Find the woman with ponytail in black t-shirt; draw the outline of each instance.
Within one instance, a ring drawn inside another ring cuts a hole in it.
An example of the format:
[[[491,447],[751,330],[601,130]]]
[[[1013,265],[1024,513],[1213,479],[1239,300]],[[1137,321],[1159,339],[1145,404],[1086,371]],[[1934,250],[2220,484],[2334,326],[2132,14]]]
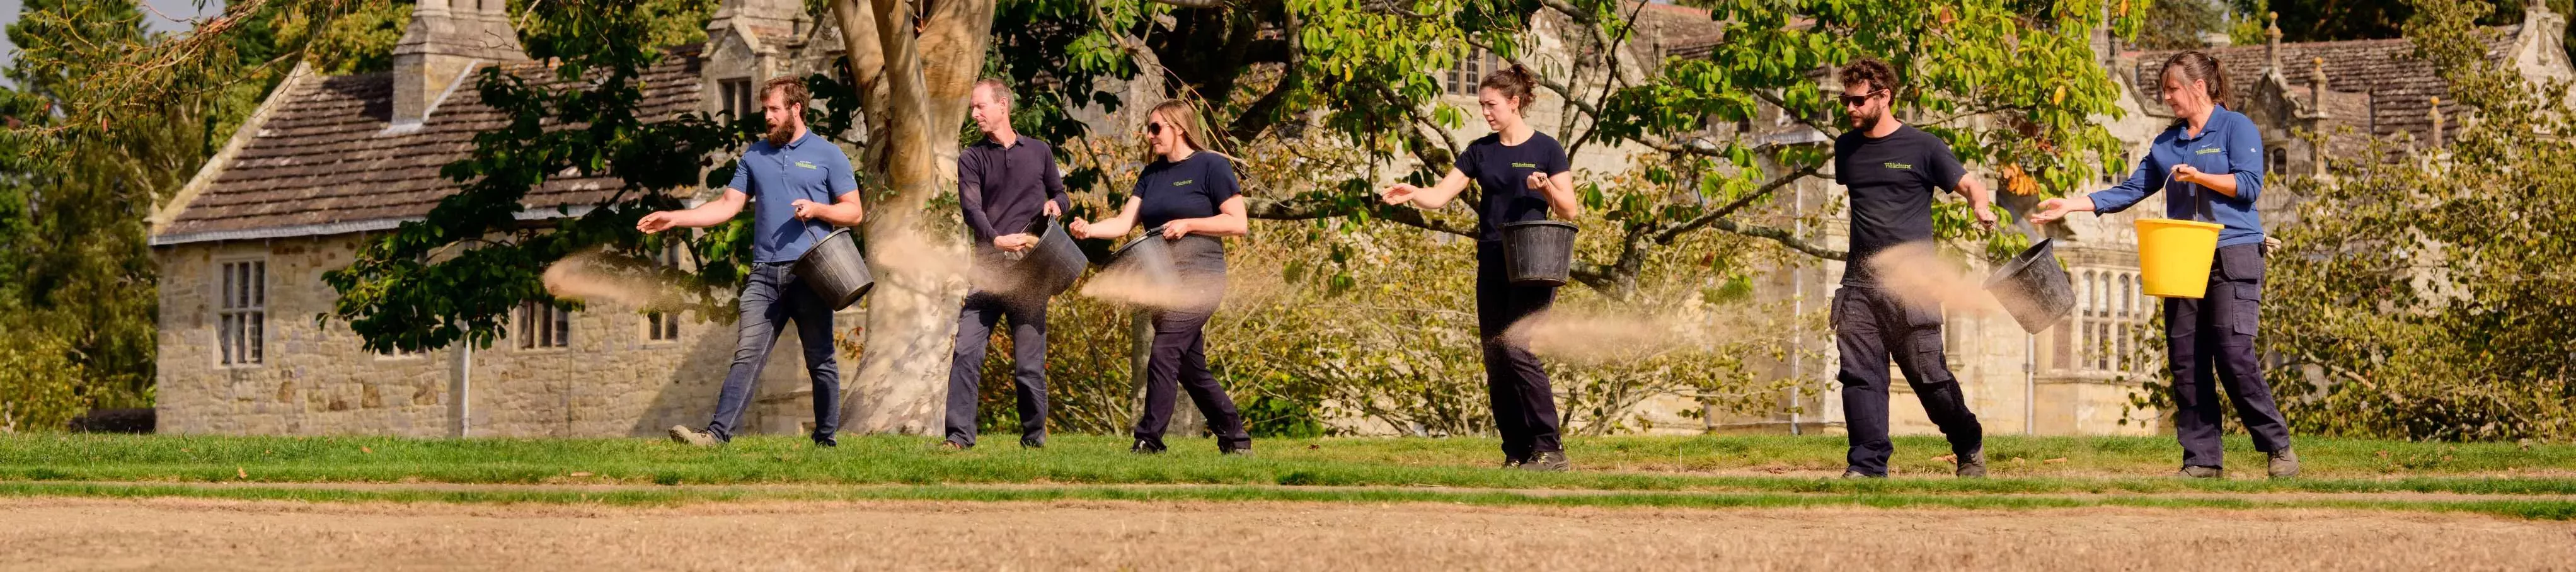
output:
[[[1476,292],[1478,323],[1491,403],[1508,468],[1559,471],[1569,468],[1560,440],[1560,425],[1550,381],[1536,357],[1522,344],[1504,337],[1511,325],[1551,305],[1555,287],[1512,284],[1505,271],[1501,228],[1503,224],[1547,219],[1551,211],[1562,220],[1580,215],[1568,155],[1556,139],[1533,130],[1522,114],[1534,97],[1535,79],[1525,68],[1515,65],[1486,76],[1477,90],[1482,116],[1494,133],[1472,142],[1441,181],[1429,188],[1397,183],[1381,194],[1387,205],[1411,203],[1423,209],[1439,209],[1463,191],[1472,180],[1479,188]]]

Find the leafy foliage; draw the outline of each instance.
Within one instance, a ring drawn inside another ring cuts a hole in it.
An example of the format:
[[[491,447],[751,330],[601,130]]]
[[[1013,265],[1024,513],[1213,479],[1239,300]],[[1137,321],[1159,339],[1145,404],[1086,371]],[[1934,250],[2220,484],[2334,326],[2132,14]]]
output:
[[[573,306],[546,293],[539,277],[547,265],[572,253],[605,248],[634,260],[647,258],[668,240],[685,241],[698,269],[693,281],[709,286],[736,284],[746,272],[749,240],[739,221],[694,238],[676,235],[649,239],[634,229],[634,221],[646,213],[682,206],[669,190],[716,185],[731,174],[730,165],[700,178],[699,171],[721,152],[737,148],[755,132],[756,119],[729,124],[694,112],[673,118],[641,117],[642,73],[666,55],[654,41],[663,19],[646,7],[652,0],[631,0],[600,5],[539,4],[524,11],[522,38],[531,59],[555,61],[551,69],[499,66],[483,68],[476,83],[483,102],[511,119],[504,128],[475,135],[473,155],[443,168],[441,173],[465,188],[441,201],[428,215],[362,247],[350,266],[324,273],[324,280],[341,294],[328,318],[346,320],[371,349],[416,351],[462,341],[488,347],[504,330],[509,311],[526,300]],[[523,224],[518,218],[529,192],[558,177],[613,176],[625,185],[583,213],[549,225]],[[724,316],[709,288],[699,288],[700,315]]]
[[[4,407],[14,409],[19,428],[59,428],[59,421],[92,406],[129,406],[149,403],[154,372],[157,274],[147,246],[146,218],[171,197],[284,71],[267,63],[285,55],[269,39],[281,29],[275,12],[247,11],[230,25],[241,34],[236,41],[187,43],[199,57],[178,62],[145,56],[147,45],[178,45],[181,41],[144,32],[141,13],[132,3],[79,0],[40,0],[26,3],[8,33],[20,50],[6,74],[16,85],[0,91],[0,114],[10,127],[0,134],[0,266],[12,270],[0,276],[0,362],[13,363]],[[127,82],[157,81],[146,90]]]
[[[2485,4],[2460,0],[2420,0],[2405,32],[2451,84],[2454,97],[2477,111],[2450,145],[2428,153],[2410,154],[2399,141],[2381,141],[2371,153],[2331,163],[2336,177],[2303,185],[2317,191],[2301,208],[2305,222],[2282,233],[2288,247],[2271,259],[2262,347],[2291,364],[2269,372],[2293,422],[2306,432],[2416,439],[2464,440],[2576,438],[2576,373],[2567,357],[2576,354],[2576,297],[2576,276],[2567,263],[2576,253],[2576,114],[2557,96],[2569,88],[2563,80],[2535,86],[2486,53]]]

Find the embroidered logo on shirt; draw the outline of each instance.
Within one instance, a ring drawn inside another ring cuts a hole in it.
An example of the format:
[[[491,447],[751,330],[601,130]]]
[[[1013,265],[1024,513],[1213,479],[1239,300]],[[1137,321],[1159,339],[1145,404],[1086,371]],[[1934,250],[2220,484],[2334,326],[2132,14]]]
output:
[[[1180,180],[1172,183],[1172,186],[1178,187],[1179,186],[1185,186],[1193,183],[1195,180]]]
[[[1531,163],[1525,163],[1517,162],[1511,164],[1512,167],[1517,168],[1537,168],[1538,165]]]
[[[815,164],[805,161],[796,161],[794,165],[801,168],[808,169],[815,169],[819,168]]]
[[[1911,170],[1913,166],[1909,163],[1886,162],[1882,164],[1884,168],[1903,170]]]
[[[2223,149],[2212,147],[2210,148],[2204,148],[2196,150],[2195,154],[2201,155],[2222,153]]]

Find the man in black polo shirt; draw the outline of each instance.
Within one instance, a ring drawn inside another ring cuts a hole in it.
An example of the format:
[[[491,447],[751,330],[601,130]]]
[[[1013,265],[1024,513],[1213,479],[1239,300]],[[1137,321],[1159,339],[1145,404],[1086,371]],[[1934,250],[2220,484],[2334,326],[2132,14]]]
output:
[[[993,276],[1000,273],[1002,254],[1023,252],[1035,246],[1039,238],[1024,231],[1042,216],[1058,216],[1070,203],[1049,144],[1017,134],[1009,122],[1013,95],[1008,85],[995,78],[977,81],[970,95],[971,116],[986,138],[959,152],[958,166],[962,217],[972,236],[977,276]],[[1044,446],[1047,403],[1044,363],[1048,293],[1006,287],[995,290],[980,287],[965,298],[959,319],[947,400],[944,448],[965,449],[975,445],[982,365],[993,328],[1005,318],[1011,323],[1017,404],[1024,448]]]
[[[1934,188],[1965,193],[1981,227],[1992,229],[1997,217],[1987,207],[1989,191],[1967,173],[1942,139],[1895,120],[1890,111],[1899,84],[1890,65],[1874,59],[1863,59],[1840,69],[1841,102],[1853,127],[1836,138],[1834,162],[1835,179],[1850,191],[1850,242],[1844,278],[1832,301],[1831,313],[1840,357],[1839,373],[1850,446],[1845,477],[1884,477],[1893,448],[1888,436],[1889,365],[1891,353],[1931,419],[1951,443],[1960,477],[1985,476],[1981,428],[1944,360],[1940,308],[1906,304],[1883,286],[1868,264],[1871,257],[1896,245],[1933,239],[1931,209]]]

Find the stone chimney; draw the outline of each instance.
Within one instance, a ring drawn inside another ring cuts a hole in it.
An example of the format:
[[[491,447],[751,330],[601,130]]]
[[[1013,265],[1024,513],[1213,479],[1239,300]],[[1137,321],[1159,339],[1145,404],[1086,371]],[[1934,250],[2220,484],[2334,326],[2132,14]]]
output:
[[[451,90],[470,88],[470,72],[488,64],[528,60],[505,10],[505,0],[421,0],[413,13],[411,21],[393,53],[393,96],[391,121],[396,127],[417,126]]]
[[[724,0],[707,25],[710,39],[736,25],[744,26],[749,33],[778,37],[794,37],[803,35],[807,31],[803,2],[796,0]]]

